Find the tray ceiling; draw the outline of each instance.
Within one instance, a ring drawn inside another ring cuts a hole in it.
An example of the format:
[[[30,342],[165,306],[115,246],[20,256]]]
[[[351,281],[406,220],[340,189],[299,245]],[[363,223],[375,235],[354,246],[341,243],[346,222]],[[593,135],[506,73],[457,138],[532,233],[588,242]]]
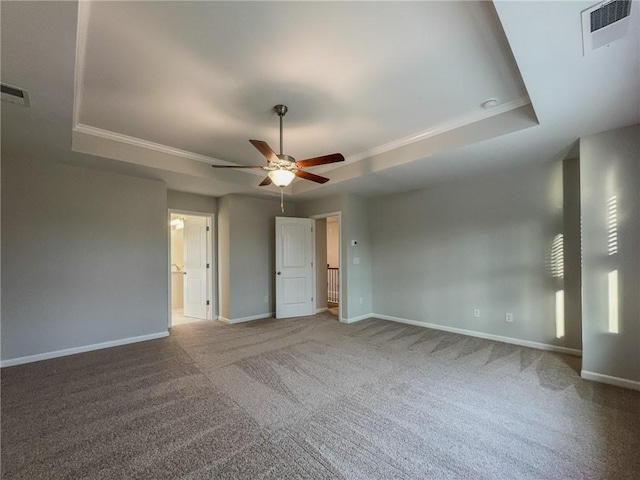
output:
[[[264,161],[248,142],[249,138],[263,139],[278,148],[278,121],[271,107],[282,102],[288,106],[284,140],[285,152],[299,159],[340,151],[352,163],[448,132],[459,131],[455,145],[468,143],[462,128],[529,104],[527,93],[491,2],[87,2],[80,5],[76,76],[74,148],[81,151],[132,162],[138,153],[123,154],[123,143],[133,149],[146,148],[188,159],[212,163],[257,164]],[[498,98],[498,107],[489,111],[480,104],[488,98]],[[415,155],[401,156],[388,164],[417,160]]]

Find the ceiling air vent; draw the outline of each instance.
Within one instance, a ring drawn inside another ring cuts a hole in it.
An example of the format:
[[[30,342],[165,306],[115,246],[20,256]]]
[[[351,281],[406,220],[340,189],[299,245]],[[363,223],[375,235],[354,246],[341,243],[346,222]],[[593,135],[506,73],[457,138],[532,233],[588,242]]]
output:
[[[591,26],[590,30],[592,33],[602,28],[612,24],[630,15],[631,4],[631,0],[615,0],[600,7],[590,13],[590,18]]]
[[[582,12],[583,54],[586,55],[592,51],[609,44],[626,36],[628,32],[632,0],[612,0],[614,1],[601,2]]]
[[[0,87],[2,101],[4,101],[29,107],[30,105],[29,95],[27,91],[19,88],[15,87],[2,83]]]

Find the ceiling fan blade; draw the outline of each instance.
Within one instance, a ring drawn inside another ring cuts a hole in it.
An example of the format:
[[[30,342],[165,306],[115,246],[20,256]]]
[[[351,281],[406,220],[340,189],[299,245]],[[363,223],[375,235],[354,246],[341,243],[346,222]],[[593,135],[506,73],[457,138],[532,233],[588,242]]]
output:
[[[338,153],[307,159],[295,162],[298,167],[308,167],[339,162],[346,160],[343,155]]]
[[[302,178],[322,184],[328,182],[329,178],[324,177],[304,171],[300,170],[299,170],[295,172],[295,175]]]
[[[210,165],[214,168],[228,168],[241,169],[239,168],[246,169],[264,169],[264,167],[262,166],[248,166],[240,165],[236,166],[224,165]]]
[[[268,176],[258,185],[261,186],[266,186],[271,184],[272,182],[271,178]]]
[[[266,142],[258,140],[249,140],[252,145],[270,162],[278,162],[279,160],[276,154]]]

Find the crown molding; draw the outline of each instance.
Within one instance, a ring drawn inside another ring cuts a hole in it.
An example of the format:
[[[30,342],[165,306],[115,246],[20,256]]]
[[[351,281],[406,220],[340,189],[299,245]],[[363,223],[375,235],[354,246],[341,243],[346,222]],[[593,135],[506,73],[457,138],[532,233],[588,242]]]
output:
[[[82,124],[78,124],[73,128],[73,132],[76,133],[119,143],[137,148],[141,148],[173,156],[197,161],[209,165],[218,165],[241,166],[234,163],[203,155],[152,142],[103,129]],[[280,189],[272,185],[268,186],[260,187],[260,191],[265,193],[270,196],[275,196],[280,194]],[[265,175],[264,170],[242,169],[238,171],[255,176],[264,177]],[[290,186],[284,189],[289,195],[293,194]],[[101,155],[111,159],[108,154],[93,152],[90,153]]]
[[[82,124],[77,124],[73,130],[77,132],[101,138],[155,151],[166,154],[194,160],[213,165],[219,165],[240,166],[231,162],[225,161],[212,157],[168,146],[104,129]]]
[[[457,129],[488,118],[520,108],[531,103],[529,96],[524,96],[489,109],[471,113],[437,125],[426,130],[404,137],[356,154],[347,157],[343,163],[330,166],[320,171],[327,172],[342,167],[350,163],[354,163],[407,145]]]

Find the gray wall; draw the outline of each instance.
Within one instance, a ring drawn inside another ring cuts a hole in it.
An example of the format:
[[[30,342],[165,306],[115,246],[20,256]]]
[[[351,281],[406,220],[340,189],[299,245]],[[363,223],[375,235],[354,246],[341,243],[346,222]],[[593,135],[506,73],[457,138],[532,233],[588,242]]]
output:
[[[217,212],[217,199],[214,197],[183,192],[168,190],[167,193],[167,205],[169,209],[182,210],[186,211],[203,213],[214,214]]]
[[[316,290],[315,297],[317,310],[326,308],[328,295],[327,280],[328,282],[326,264],[327,266],[327,222],[324,218],[315,220],[315,245],[316,253],[315,257],[316,273],[315,284]]]
[[[228,319],[232,318],[230,310],[231,306],[230,287],[231,289],[231,267],[230,260],[231,242],[230,238],[231,232],[230,214],[231,206],[231,196],[225,196],[218,199],[217,232],[217,241],[218,295],[217,308],[218,306],[218,315]]]
[[[371,247],[369,227],[369,214],[366,200],[360,197],[352,195],[337,195],[323,199],[301,202],[296,205],[296,214],[300,217],[307,217],[337,212],[341,212],[341,233],[342,237],[341,254],[342,263],[341,314],[344,319],[348,320],[370,315],[372,311],[372,304],[371,287],[372,283],[371,256]],[[358,246],[350,246],[351,240],[357,240]],[[353,263],[355,257],[359,258],[360,264]]]
[[[583,227],[583,342],[584,346],[583,371],[640,382],[640,124],[583,138],[580,142],[581,186],[581,203]],[[609,313],[608,273],[614,270],[618,271],[619,333],[609,333],[608,322]],[[617,254],[608,255],[608,200],[614,196],[617,200],[617,220],[618,242]]]
[[[372,280],[372,246],[370,228],[370,217],[368,205],[368,200],[358,196],[350,195],[347,198],[347,208],[344,221],[343,238],[343,246],[346,242],[347,253],[348,279],[349,290],[348,295],[348,318],[352,319],[370,315],[373,311]],[[357,240],[357,246],[351,246],[351,240]],[[360,259],[358,264],[354,263],[355,259]]]
[[[275,258],[274,254],[275,244],[275,216],[295,216],[294,204],[286,204],[284,215],[280,210],[280,200],[257,198],[233,194],[221,197],[218,204],[219,214],[219,243],[220,315],[231,320],[272,313],[275,309]],[[269,301],[264,302],[265,295]]]
[[[555,339],[555,291],[562,288],[562,279],[552,277],[549,263],[552,243],[556,235],[562,233],[563,217],[562,164],[554,164],[536,165],[492,172],[428,189],[375,198],[371,205],[371,224],[373,248],[373,312],[385,315],[529,341],[579,349],[579,334],[574,334],[579,325],[567,324],[565,338]],[[505,323],[505,312],[514,313],[514,323]],[[474,318],[473,309],[480,309],[480,318]]]
[[[2,360],[10,359],[166,331],[168,322],[166,188],[163,183],[76,167],[58,163],[3,155],[2,176],[2,248],[5,252],[2,267]]]
[[[563,215],[564,259],[565,322],[571,327],[566,331],[567,338],[572,345],[582,345],[582,324],[581,243],[580,181],[580,162],[578,158],[571,158],[563,160]]]

